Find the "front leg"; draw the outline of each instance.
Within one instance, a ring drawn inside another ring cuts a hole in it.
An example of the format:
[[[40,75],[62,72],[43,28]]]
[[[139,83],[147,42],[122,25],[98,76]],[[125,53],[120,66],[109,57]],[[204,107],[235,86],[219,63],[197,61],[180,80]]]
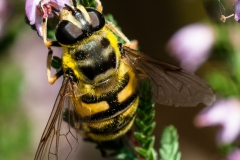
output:
[[[53,52],[51,48],[49,46],[48,48],[49,52],[48,50],[47,63],[47,73],[48,81],[50,84],[54,84],[57,79],[61,76],[63,75],[63,71],[62,68],[53,76],[51,78],[51,68],[52,56]]]
[[[103,7],[100,0],[95,0],[96,6],[96,10],[100,12],[101,13],[102,13]]]
[[[125,41],[126,45],[125,43],[126,46],[130,46],[130,42],[131,43],[129,39],[122,33],[123,32],[119,30],[113,23],[106,21],[106,26],[113,32]]]
[[[47,38],[47,22],[48,18],[43,18],[42,29],[43,34],[43,38],[44,44],[48,47],[55,46],[59,46],[57,47],[62,46],[57,42],[59,41],[49,41]]]

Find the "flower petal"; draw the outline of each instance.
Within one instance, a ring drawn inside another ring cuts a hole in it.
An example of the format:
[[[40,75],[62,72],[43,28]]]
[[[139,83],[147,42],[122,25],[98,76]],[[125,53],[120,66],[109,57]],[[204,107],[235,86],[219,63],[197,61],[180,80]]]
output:
[[[235,21],[240,22],[240,0],[238,0],[234,5],[234,14],[235,12],[234,17]]]
[[[201,127],[217,125],[221,125],[222,127],[217,136],[217,139],[218,143],[223,144],[221,143],[225,144],[230,143],[236,139],[240,132],[240,102],[239,100],[235,98],[230,98],[232,99],[222,100],[217,102],[212,106],[206,108],[199,113],[195,119],[195,125]]]
[[[38,3],[39,5],[40,0],[26,0],[25,6],[25,10],[26,14],[27,17],[30,22],[31,25],[35,24],[35,20],[36,16],[35,16],[37,11],[36,11]]]
[[[52,12],[51,11],[51,7],[53,7],[59,10],[61,10],[65,5],[66,4],[70,5],[70,0],[26,0],[25,7],[25,11],[29,21],[31,25],[35,24],[35,27],[38,32],[39,35],[42,36],[42,23],[43,17],[46,18],[51,18],[54,16]],[[40,2],[43,8],[39,8],[39,6]],[[41,10],[41,12],[38,11]]]
[[[238,149],[236,149],[230,153],[227,157],[227,160],[239,160],[240,158],[240,150]]]
[[[211,49],[215,40],[215,35],[211,27],[205,24],[201,23],[195,23],[197,24],[192,24],[182,28],[173,35],[168,43],[168,49],[173,57],[175,57],[179,62],[180,60],[180,66],[184,69],[188,71],[193,72],[208,58],[210,49]]]

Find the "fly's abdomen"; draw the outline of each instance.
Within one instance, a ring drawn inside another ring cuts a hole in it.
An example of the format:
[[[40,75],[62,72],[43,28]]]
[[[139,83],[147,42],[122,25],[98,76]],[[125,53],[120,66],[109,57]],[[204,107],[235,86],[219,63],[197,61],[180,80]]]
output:
[[[112,85],[103,85],[106,87],[112,87],[111,91],[100,93],[101,89],[95,89],[99,91],[90,94],[86,94],[80,97],[79,103],[81,103],[81,107],[77,108],[76,107],[76,111],[81,118],[82,122],[81,126],[87,136],[97,141],[105,141],[114,139],[122,135],[128,131],[131,127],[134,120],[139,100],[139,96],[137,90],[137,81],[135,75],[132,70],[128,70],[126,73],[122,74],[121,70],[116,74],[115,79],[113,78],[108,81],[114,81],[114,83],[108,82]],[[80,108],[84,108],[90,112],[84,112]],[[107,89],[103,87],[101,91],[106,91]]]
[[[139,99],[137,96],[131,104],[129,104],[128,109],[124,111],[118,115],[112,118],[100,121],[82,123],[84,129],[87,136],[97,141],[103,141],[112,140],[126,133],[131,127],[134,121]]]

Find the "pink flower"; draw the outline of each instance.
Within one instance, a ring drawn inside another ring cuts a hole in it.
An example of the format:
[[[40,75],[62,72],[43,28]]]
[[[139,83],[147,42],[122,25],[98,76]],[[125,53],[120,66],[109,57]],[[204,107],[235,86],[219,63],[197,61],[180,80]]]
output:
[[[196,118],[195,121],[196,126],[203,127],[207,126],[220,125],[222,126],[222,128],[219,132],[217,138],[218,143],[221,144],[227,144],[232,142],[236,139],[240,132],[240,102],[239,100],[235,98],[231,98],[231,99],[222,100],[217,102],[212,106],[206,108],[199,113]]]
[[[238,149],[236,149],[233,151],[229,154],[228,153],[227,160],[239,160],[240,158],[240,150]]]
[[[234,5],[234,17],[235,21],[240,22],[240,1],[238,0]]]
[[[180,60],[180,66],[184,69],[188,71],[193,72],[208,58],[210,51],[211,47],[212,47],[215,40],[215,35],[211,27],[205,24],[198,23],[196,24],[192,24],[182,28],[173,35],[168,43],[168,49],[173,57],[175,57],[179,62]]]
[[[52,8],[59,10],[61,10],[65,5],[66,4],[70,5],[70,0],[26,0],[25,9],[26,14],[29,21],[31,25],[35,24],[36,30],[37,30],[39,35],[42,36],[42,23],[43,17],[45,18],[49,18],[53,17]]]

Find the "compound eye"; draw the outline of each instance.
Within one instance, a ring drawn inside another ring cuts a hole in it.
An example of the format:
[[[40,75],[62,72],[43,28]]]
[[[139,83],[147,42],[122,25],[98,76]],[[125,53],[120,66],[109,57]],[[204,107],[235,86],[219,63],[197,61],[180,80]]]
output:
[[[56,28],[56,30],[55,35],[57,40],[60,44],[69,45],[76,43],[80,40],[87,36],[89,36],[93,33],[92,32],[100,30],[105,24],[105,20],[102,14],[94,9],[88,8],[86,9],[89,15],[91,22],[91,27],[89,24],[80,12],[81,11],[77,12],[81,15],[79,20],[78,18],[78,21],[82,24],[81,28],[80,28],[72,23],[71,21],[64,20],[60,21]],[[75,18],[79,17],[75,15],[76,16]]]
[[[96,10],[91,8],[88,8],[86,9],[88,13],[91,20],[92,29],[95,31],[99,30],[100,29],[105,25],[105,21],[104,17],[101,13]]]
[[[67,45],[76,43],[79,39],[80,37],[84,35],[83,31],[75,25],[69,21],[64,20],[62,21],[58,24],[58,25],[56,29],[56,38],[59,43]]]

